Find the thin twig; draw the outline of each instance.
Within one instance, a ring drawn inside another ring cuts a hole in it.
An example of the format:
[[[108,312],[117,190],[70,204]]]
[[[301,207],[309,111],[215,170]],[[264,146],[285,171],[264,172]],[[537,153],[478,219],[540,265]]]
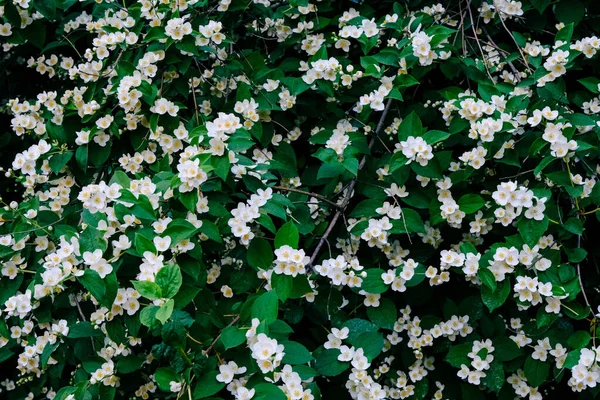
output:
[[[519,72],[511,61],[507,61],[508,64],[516,78],[519,83],[521,80],[520,74]],[[493,40],[487,31],[485,27],[482,27],[482,29],[491,44],[498,49],[500,49]]]
[[[279,186],[275,186],[271,187],[274,189],[281,190],[303,194],[312,197],[316,198],[325,202],[333,206],[333,207],[340,208],[340,205],[330,200],[326,197],[317,193],[309,192],[302,190],[294,188]]]
[[[85,315],[83,313],[78,300],[76,294],[74,294],[74,298],[76,306],[77,309],[80,316],[83,321],[86,321]],[[96,352],[95,344],[94,341],[93,337],[90,337],[92,347],[94,352]]]
[[[196,98],[196,90],[194,84],[194,80],[195,79],[191,78],[191,87],[193,98],[195,109],[195,116],[197,125],[199,125],[199,113],[198,106]]]
[[[354,177],[348,186],[346,196],[340,207],[334,215],[325,232],[318,243],[306,267],[307,272],[310,273],[312,269],[312,266],[325,242],[326,242],[329,235],[333,229],[337,221],[351,200],[354,192],[354,188],[357,182],[357,177]],[[382,129],[385,120],[392,104],[392,99],[390,97],[381,116],[375,131],[375,137],[372,138],[369,144],[369,149],[371,149],[374,143],[376,138]],[[365,154],[361,160],[358,167],[357,176],[359,171],[363,168],[366,163],[367,157]]]
[[[471,25],[471,27],[475,37],[477,45],[481,53],[483,60],[484,67],[488,76],[493,83],[495,81],[494,80],[488,68],[486,58],[480,43],[477,32],[477,28],[475,26],[472,12],[471,7],[471,2],[470,0],[467,4],[467,9],[469,14]]]
[[[502,12],[496,3],[496,0],[494,0],[494,5],[496,9],[497,11],[498,9],[498,14],[501,24],[517,46],[517,48],[520,54],[529,73],[531,73],[532,72],[521,48],[516,39],[512,33],[507,27],[501,15],[499,14]]]
[[[203,354],[206,355],[212,350],[214,346],[221,336],[222,332],[222,329],[221,331],[217,336],[212,342],[207,349],[203,351]],[[237,322],[240,318],[240,315],[237,315],[227,326],[226,328],[231,326]]]

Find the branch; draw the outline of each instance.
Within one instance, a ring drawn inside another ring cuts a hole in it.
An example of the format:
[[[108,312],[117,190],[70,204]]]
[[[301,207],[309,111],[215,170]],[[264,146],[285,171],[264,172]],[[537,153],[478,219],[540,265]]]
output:
[[[512,71],[515,76],[516,80],[519,82],[521,81],[521,77],[519,72],[511,61],[507,62]],[[491,44],[498,49],[500,49],[499,47],[493,40],[489,34],[484,26],[482,26],[482,29]]]
[[[80,306],[80,304],[77,298],[77,294],[74,294],[73,297],[75,301],[76,307],[80,316],[83,321],[86,321],[85,315],[84,315]],[[96,352],[95,344],[94,341],[93,337],[90,337],[92,347],[94,352]]]
[[[467,4],[467,9],[469,14],[471,25],[471,27],[475,37],[477,45],[481,53],[485,70],[492,83],[495,82],[490,72],[488,67],[486,58],[480,43],[477,32],[477,28],[475,26],[472,12],[471,7],[471,2],[470,0]]]
[[[307,195],[311,197],[313,197],[323,201],[331,205],[336,208],[340,208],[340,205],[330,200],[326,197],[322,195],[311,192],[304,191],[299,189],[292,188],[280,186],[273,186],[272,188],[274,189],[281,190],[298,193]]]
[[[365,154],[358,165],[357,177],[353,178],[347,189],[347,194],[343,202],[342,202],[317,245],[306,267],[307,272],[312,272],[312,266],[320,251],[334,227],[338,219],[353,197],[354,188],[357,182],[358,173],[365,165],[367,156]],[[392,104],[392,99],[390,97],[381,116],[375,131],[375,137],[372,138],[369,144],[369,150],[373,147],[376,138],[377,138],[383,127],[384,122],[388,114]]]
[[[203,351],[203,354],[206,355],[212,350],[214,346],[221,336],[223,330],[221,330],[221,331],[218,335],[211,343],[207,349]],[[240,315],[237,315],[226,327],[226,328],[231,326],[237,322],[240,318]]]
[[[529,73],[532,73],[526,58],[521,48],[516,39],[512,33],[508,28],[505,23],[504,20],[500,14],[501,13],[503,13],[497,5],[495,0],[493,1],[495,7],[498,12],[498,16],[502,25],[506,31],[512,39],[517,46],[517,48],[520,54]]]

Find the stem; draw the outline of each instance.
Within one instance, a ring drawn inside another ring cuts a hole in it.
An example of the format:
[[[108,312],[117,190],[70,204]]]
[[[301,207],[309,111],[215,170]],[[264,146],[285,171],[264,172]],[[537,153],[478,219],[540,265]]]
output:
[[[214,346],[221,336],[222,330],[212,342],[207,349],[203,351],[203,354],[208,355],[210,351],[214,348]],[[234,324],[240,319],[240,315],[238,315],[226,326],[228,327],[232,326]]]
[[[342,202],[328,226],[324,234],[318,243],[306,267],[307,273],[312,272],[312,266],[320,251],[343,211],[352,199],[354,188],[357,182],[358,173],[357,171],[357,177],[353,178],[347,189],[347,194],[343,202]],[[375,141],[375,139],[379,134],[382,129],[385,120],[391,108],[392,103],[392,99],[390,97],[381,116],[375,131],[375,137],[370,140],[369,149],[371,149]],[[358,171],[362,169],[366,163],[366,154],[361,160],[358,167]]]
[[[281,190],[298,193],[307,195],[316,198],[325,202],[333,206],[333,207],[340,208],[340,205],[330,200],[326,197],[312,192],[308,192],[303,190],[292,188],[280,186],[273,186],[272,188],[274,189]]]

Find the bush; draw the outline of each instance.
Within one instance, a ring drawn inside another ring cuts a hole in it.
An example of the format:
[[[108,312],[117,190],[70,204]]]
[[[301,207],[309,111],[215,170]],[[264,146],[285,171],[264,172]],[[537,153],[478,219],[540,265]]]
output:
[[[0,0],[5,77],[2,81],[12,133],[3,137],[6,179],[18,183],[23,196],[4,191],[0,219],[0,355],[3,397],[14,399],[216,398],[258,399],[543,399],[568,390],[593,399],[600,383],[596,337],[599,274],[596,243],[600,205],[599,165],[600,103],[597,59],[600,4],[591,0],[422,1],[192,0]]]

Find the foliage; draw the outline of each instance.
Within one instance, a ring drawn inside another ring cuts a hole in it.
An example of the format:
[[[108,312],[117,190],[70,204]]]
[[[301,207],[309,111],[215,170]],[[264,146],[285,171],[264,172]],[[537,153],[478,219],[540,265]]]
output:
[[[12,138],[27,138],[13,152],[4,176],[23,187],[20,202],[3,198],[0,219],[0,349],[5,397],[66,399],[167,398],[306,399],[339,398],[344,391],[352,399],[485,399],[541,398],[557,389],[597,396],[600,379],[596,342],[596,317],[599,253],[593,237],[600,215],[598,148],[600,144],[600,92],[596,56],[600,46],[597,2],[580,0],[409,1],[139,0],[0,0],[0,30],[4,52],[3,69],[19,76],[15,66],[37,72],[46,91],[30,95],[25,88],[5,104]]]

